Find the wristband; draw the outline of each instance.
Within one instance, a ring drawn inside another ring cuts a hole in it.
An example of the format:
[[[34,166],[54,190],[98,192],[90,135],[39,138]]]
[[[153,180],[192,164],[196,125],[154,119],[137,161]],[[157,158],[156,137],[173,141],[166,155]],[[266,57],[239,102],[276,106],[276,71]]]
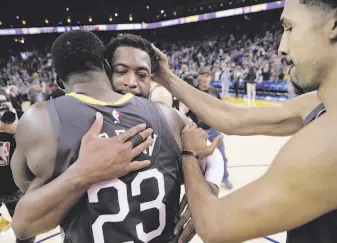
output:
[[[181,155],[184,155],[191,156],[197,159],[198,160],[199,160],[199,156],[195,153],[188,151],[182,151]]]

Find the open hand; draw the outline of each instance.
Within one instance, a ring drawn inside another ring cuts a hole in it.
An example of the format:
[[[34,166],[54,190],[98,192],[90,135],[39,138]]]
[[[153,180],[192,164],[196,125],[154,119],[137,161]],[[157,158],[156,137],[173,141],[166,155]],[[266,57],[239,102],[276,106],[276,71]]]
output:
[[[92,126],[82,139],[78,160],[76,161],[78,169],[81,171],[90,185],[120,177],[125,175],[130,172],[139,170],[147,167],[150,165],[150,161],[131,161],[137,156],[147,149],[151,145],[153,141],[151,137],[152,129],[147,129],[145,124],[138,125],[128,130],[124,133],[118,136],[115,136],[111,138],[101,138],[100,135],[103,124],[103,119],[102,114],[98,113],[96,115],[96,119]],[[133,138],[138,138],[138,144],[133,144]]]
[[[152,76],[152,80],[157,83],[161,84],[165,86],[167,84],[165,80],[167,80],[170,76],[175,75],[170,69],[168,60],[168,56],[152,44],[152,47],[156,54],[157,58],[158,67],[156,67],[156,71],[154,75]]]

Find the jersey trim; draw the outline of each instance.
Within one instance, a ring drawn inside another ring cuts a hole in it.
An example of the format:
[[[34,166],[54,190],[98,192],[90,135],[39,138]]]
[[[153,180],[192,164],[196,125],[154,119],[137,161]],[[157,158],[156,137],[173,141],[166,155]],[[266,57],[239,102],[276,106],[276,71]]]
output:
[[[160,87],[160,85],[156,83],[154,83],[153,85],[152,83],[149,94],[149,98],[150,100],[154,91],[157,87]]]
[[[305,126],[312,122],[313,121],[318,118],[326,112],[326,109],[323,103],[320,104],[305,118],[304,123]]]
[[[100,105],[104,106],[115,105],[120,105],[125,103],[130,100],[133,96],[131,93],[129,93],[125,95],[119,100],[115,102],[107,102],[101,101],[85,95],[76,93],[72,93],[67,94],[67,96],[70,96],[75,98],[83,102],[94,105]]]

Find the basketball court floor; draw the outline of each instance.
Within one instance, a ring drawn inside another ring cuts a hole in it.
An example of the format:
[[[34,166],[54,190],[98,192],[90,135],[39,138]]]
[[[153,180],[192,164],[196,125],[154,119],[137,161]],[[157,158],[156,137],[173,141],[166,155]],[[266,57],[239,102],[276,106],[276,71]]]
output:
[[[230,179],[234,185],[234,190],[239,188],[256,179],[265,173],[274,157],[282,146],[289,138],[257,136],[250,137],[226,136],[224,138],[228,160],[228,168],[230,176]],[[59,235],[51,237],[59,232],[59,228],[45,234],[37,237],[36,242],[41,243],[61,243],[62,241]],[[279,243],[285,243],[286,236],[285,233],[275,235],[250,241],[248,243],[266,243],[270,242]],[[13,232],[10,230],[0,237],[0,243],[15,243],[15,238]],[[221,196],[225,196],[231,192],[221,187]],[[190,242],[195,243],[200,243],[202,242],[197,236]],[[0,210],[6,216],[6,210],[3,206]],[[264,105],[263,103],[258,105]]]

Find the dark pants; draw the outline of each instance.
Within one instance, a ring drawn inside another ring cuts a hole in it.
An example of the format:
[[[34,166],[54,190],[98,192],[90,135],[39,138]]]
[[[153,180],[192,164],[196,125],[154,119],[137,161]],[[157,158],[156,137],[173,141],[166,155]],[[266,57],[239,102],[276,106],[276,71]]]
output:
[[[235,94],[236,98],[238,98],[239,90],[239,82],[234,82],[234,86]]]
[[[225,153],[225,146],[223,140],[218,146],[218,148],[221,154],[222,154],[224,165],[224,175],[223,180],[227,180],[229,176],[227,169],[227,159]],[[221,133],[217,130],[213,128],[209,129],[204,130],[208,133],[208,138],[210,142],[212,142],[216,139],[215,138],[221,135]]]

